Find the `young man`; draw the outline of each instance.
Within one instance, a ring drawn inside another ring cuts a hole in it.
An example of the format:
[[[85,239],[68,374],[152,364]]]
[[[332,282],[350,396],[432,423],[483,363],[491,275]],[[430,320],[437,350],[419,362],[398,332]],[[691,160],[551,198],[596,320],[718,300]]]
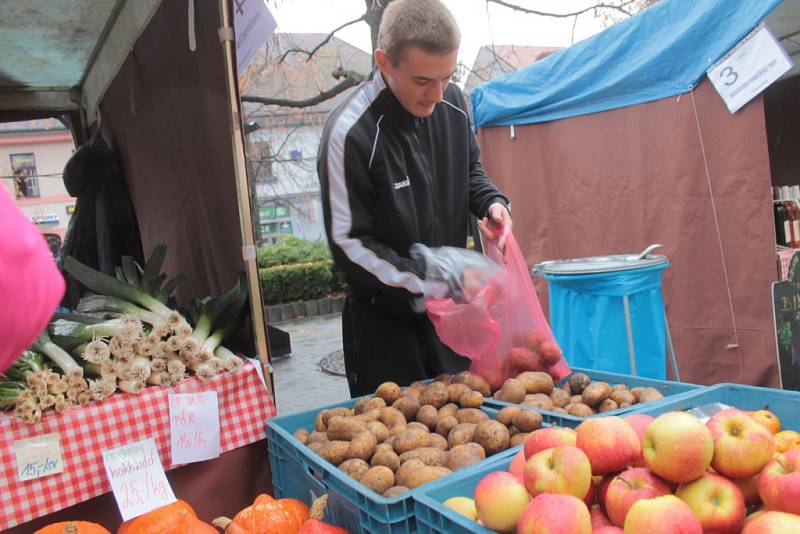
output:
[[[431,247],[465,247],[470,216],[478,217],[483,236],[491,240],[497,227],[511,227],[507,198],[499,192],[483,171],[462,92],[449,82],[455,70],[461,36],[453,16],[439,0],[395,0],[384,10],[375,57],[377,68],[327,119],[318,154],[318,168],[327,235],[337,267],[344,272],[350,289],[342,319],[344,356],[351,396],[369,393],[387,379],[403,385],[444,372],[453,373],[466,369],[470,362],[442,344],[425,314],[412,311],[411,300],[431,294],[433,282],[425,279],[426,265],[408,253],[415,242]]]

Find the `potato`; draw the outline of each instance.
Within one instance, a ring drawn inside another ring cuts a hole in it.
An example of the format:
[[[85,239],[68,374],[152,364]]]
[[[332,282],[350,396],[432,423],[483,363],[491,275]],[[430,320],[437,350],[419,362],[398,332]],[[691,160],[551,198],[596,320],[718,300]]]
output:
[[[563,383],[557,388],[566,392],[567,393],[571,396],[572,395],[571,388],[569,382],[570,381],[567,381]]]
[[[627,385],[625,384],[617,384],[612,387],[613,392],[614,391],[622,391],[620,390],[628,391],[629,389]]]
[[[480,392],[485,397],[489,397],[492,393],[489,385],[484,378],[474,373],[466,372],[461,382],[467,385],[471,389]],[[458,382],[454,376],[454,381],[458,383]]]
[[[664,395],[660,391],[656,389],[651,387],[647,387],[642,390],[639,396],[639,403],[644,403],[663,399]]]
[[[592,382],[588,375],[580,372],[576,372],[571,375],[568,380],[569,387],[572,394],[575,395],[581,394],[586,387]]]
[[[361,477],[370,469],[370,465],[364,460],[357,458],[352,458],[345,461],[339,465],[339,469],[355,480],[360,481]]]
[[[452,383],[447,387],[449,402],[454,403],[458,402],[462,395],[469,393],[473,391],[470,387],[465,384],[461,383]]]
[[[553,391],[554,385],[552,377],[548,374],[544,372],[538,372],[528,371],[518,374],[517,379],[525,386],[527,394],[534,394],[538,393],[549,394]]]
[[[359,433],[367,431],[366,423],[353,418],[349,418],[336,416],[331,419],[327,432],[328,437],[330,441],[342,440],[347,441],[351,440]]]
[[[612,391],[610,385],[605,382],[593,382],[586,387],[582,393],[583,403],[593,408],[609,397]]]
[[[301,428],[296,430],[293,434],[293,436],[301,442],[301,443],[306,444],[308,440],[309,434],[308,430],[305,429],[305,428]]]
[[[412,428],[413,429],[408,429],[394,437],[393,446],[395,453],[400,454],[418,448],[422,447],[427,444],[427,432]]]
[[[416,421],[427,426],[428,430],[434,430],[438,421],[438,411],[436,407],[432,405],[424,405],[419,408],[415,417]]]
[[[350,441],[335,440],[330,442],[312,444],[312,449],[324,459],[332,464],[337,466],[344,462],[347,458],[347,453],[350,445]]]
[[[541,427],[543,420],[542,416],[538,411],[528,410],[521,410],[513,419],[513,426],[520,430],[520,432],[525,433],[531,432]]]
[[[559,413],[566,414],[568,413],[566,409],[564,407],[560,407],[556,406],[550,411],[553,411],[555,413]]]
[[[483,403],[484,397],[480,392],[476,391],[470,391],[469,393],[465,393],[460,397],[458,402],[461,407],[466,408],[479,408]]]
[[[430,432],[429,431],[429,429],[425,424],[415,421],[411,421],[413,422],[408,423],[406,428],[409,429],[417,429],[426,433]]]
[[[399,385],[394,382],[389,381],[381,384],[375,391],[375,396],[383,399],[387,406],[393,404],[396,400],[400,398],[402,394],[402,390]]]
[[[324,443],[330,441],[326,433],[322,432],[314,431],[309,434],[307,440],[307,445],[311,445],[313,443]]]
[[[579,403],[583,403],[583,399],[582,395],[573,395],[570,399],[570,403],[573,404]]]
[[[526,388],[524,384],[517,379],[509,378],[503,384],[500,390],[494,393],[494,398],[498,400],[513,403],[519,403],[523,401],[526,394]]]
[[[497,421],[507,426],[513,425],[513,419],[516,415],[522,411],[518,406],[506,406],[499,411],[496,417]]]
[[[428,386],[422,394],[419,401],[421,405],[433,405],[437,410],[449,402],[449,396],[447,386],[439,382],[434,382]]]
[[[455,447],[447,452],[447,461],[445,466],[453,471],[455,471],[476,463],[486,458],[486,454],[483,448],[476,443],[466,443]]]
[[[554,407],[562,407],[570,402],[570,394],[560,389],[556,388],[549,395],[553,403]]]
[[[643,387],[635,387],[630,389],[631,393],[633,394],[637,401],[638,403],[642,391],[646,388]]]
[[[615,410],[619,408],[618,404],[614,400],[607,398],[597,405],[596,409],[598,413],[604,413],[610,411]]]
[[[401,425],[397,425],[389,428],[389,436],[385,442],[387,442],[391,439],[407,430],[407,424],[403,424]]]
[[[369,397],[363,397],[358,399],[354,405],[353,410],[354,415],[358,415],[364,412],[365,407],[367,402],[372,398]]]
[[[512,437],[520,432],[518,428],[512,425],[508,427],[510,437]]]
[[[399,458],[401,465],[407,461],[414,459],[422,461],[425,465],[432,466],[445,466],[447,462],[447,454],[441,449],[430,447],[421,447],[404,453],[399,456]]]
[[[387,405],[384,399],[380,397],[374,397],[367,402],[364,408],[365,412],[374,409],[379,409],[387,406]]]
[[[369,410],[353,416],[354,419],[362,421],[368,423],[374,421],[380,421],[381,417],[381,409],[376,409],[374,408]]]
[[[353,413],[349,408],[339,407],[321,411],[322,421],[326,428],[330,425],[331,418],[338,416],[345,417],[349,417],[353,415]]]
[[[542,410],[551,410],[554,406],[552,399],[548,395],[541,393],[537,394],[527,395],[522,403],[524,406],[528,406],[536,408]]]
[[[323,422],[323,413],[322,411],[317,414],[315,419],[314,430],[320,432],[324,432],[327,430],[325,425]]]
[[[371,466],[377,466],[379,465],[386,466],[394,472],[400,467],[401,463],[398,455],[392,450],[383,449],[375,452],[370,462]]]
[[[400,411],[404,416],[406,421],[413,421],[415,416],[421,405],[419,400],[411,396],[403,396],[392,404],[392,407]]]
[[[407,480],[411,473],[416,470],[426,467],[424,463],[417,459],[412,459],[402,464],[395,473],[395,478],[396,484],[408,487]]]
[[[365,431],[355,436],[350,442],[347,452],[347,458],[359,458],[363,460],[369,460],[375,451],[377,444],[376,436],[371,432],[365,429]]]
[[[391,469],[385,466],[379,465],[370,468],[361,478],[360,482],[365,486],[379,494],[382,494],[395,485],[395,476]]]
[[[526,432],[520,432],[511,437],[509,446],[514,447],[521,444],[525,442],[530,433]]]
[[[396,485],[398,486],[394,486],[383,493],[383,496],[389,498],[398,496],[403,494],[410,489],[404,486]]]
[[[509,448],[510,436],[507,427],[500,423],[494,420],[485,420],[477,423],[473,437],[473,441],[482,446],[488,455],[491,455]]]
[[[404,391],[402,397],[414,398],[418,403],[422,393],[422,390],[418,388],[409,388]]]
[[[381,408],[381,422],[389,429],[396,426],[406,426],[407,420],[403,413],[395,408],[391,407]]]
[[[489,416],[484,412],[480,410],[473,408],[462,408],[457,411],[455,416],[459,423],[476,423],[482,420],[489,419]]]
[[[368,431],[372,433],[375,437],[377,442],[381,443],[389,437],[389,433],[388,429],[384,424],[379,421],[371,421],[366,423]]]
[[[441,373],[434,378],[434,382],[438,382],[442,383],[446,386],[449,386],[452,382],[452,377],[450,374],[446,373]]]
[[[578,417],[586,417],[590,416],[594,414],[592,408],[582,403],[576,403],[572,404],[568,411],[568,414]]]
[[[389,451],[394,452],[393,449],[392,445],[389,443],[384,443],[379,443],[376,447],[375,455],[376,454],[380,452],[385,451]]]
[[[427,447],[432,447],[437,448],[443,450],[447,450],[449,446],[447,440],[444,436],[437,433],[429,433],[428,438]]]
[[[402,485],[406,486],[411,489],[432,481],[452,473],[452,471],[446,467],[432,466],[425,466],[419,469],[415,469],[406,474]]]
[[[456,446],[471,442],[473,440],[476,424],[474,423],[459,423],[451,429],[447,437],[450,450]]]
[[[444,437],[447,437],[452,428],[459,424],[458,420],[453,416],[446,416],[442,417],[440,416],[437,423],[436,430],[435,428],[436,433]]]
[[[458,404],[451,402],[439,409],[438,413],[438,417],[441,418],[447,416],[455,416],[455,415],[459,408]]]
[[[610,399],[617,403],[618,407],[624,407],[632,405],[637,402],[636,398],[629,390],[625,389],[620,389],[611,392]]]

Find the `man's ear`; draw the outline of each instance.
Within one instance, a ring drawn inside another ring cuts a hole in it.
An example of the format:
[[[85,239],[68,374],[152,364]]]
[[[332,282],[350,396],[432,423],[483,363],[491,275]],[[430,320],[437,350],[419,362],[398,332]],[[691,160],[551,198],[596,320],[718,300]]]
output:
[[[374,56],[376,64],[382,73],[386,74],[387,70],[390,65],[390,61],[388,56],[384,50],[378,47],[374,52]]]

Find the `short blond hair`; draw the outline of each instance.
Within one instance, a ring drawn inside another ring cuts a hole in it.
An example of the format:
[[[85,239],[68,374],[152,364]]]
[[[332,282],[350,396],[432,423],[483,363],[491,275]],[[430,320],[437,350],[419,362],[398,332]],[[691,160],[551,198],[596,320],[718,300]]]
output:
[[[418,46],[428,53],[447,54],[459,48],[461,35],[457,24],[452,14],[440,0],[394,0],[386,8],[383,14],[378,34],[378,47],[384,50],[393,65],[400,62],[406,50],[411,46]]]

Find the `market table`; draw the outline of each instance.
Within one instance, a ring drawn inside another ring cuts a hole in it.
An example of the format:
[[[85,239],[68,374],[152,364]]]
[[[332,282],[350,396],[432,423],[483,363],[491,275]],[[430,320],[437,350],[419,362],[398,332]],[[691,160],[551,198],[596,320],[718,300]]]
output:
[[[241,474],[251,474],[268,464],[265,441],[267,419],[276,413],[275,404],[265,387],[255,365],[249,362],[236,373],[221,373],[204,384],[194,376],[175,388],[149,387],[140,395],[116,394],[105,400],[59,413],[47,412],[39,423],[29,425],[8,414],[0,415],[0,484],[7,489],[0,510],[0,529],[6,529],[103,495],[109,502],[114,515],[118,516],[102,461],[102,451],[151,437],[155,440],[165,472],[179,467],[171,462],[168,393],[190,393],[213,389],[218,393],[220,428],[220,458],[183,467],[177,471],[210,474],[212,479],[235,479]],[[17,477],[13,445],[19,440],[54,432],[60,433],[64,472],[21,483]],[[176,496],[192,503],[194,494],[199,499],[210,493],[217,501],[225,501],[226,492],[209,481],[168,473],[169,480],[184,480],[183,488],[173,487]],[[30,532],[33,526],[25,524],[20,532]]]

